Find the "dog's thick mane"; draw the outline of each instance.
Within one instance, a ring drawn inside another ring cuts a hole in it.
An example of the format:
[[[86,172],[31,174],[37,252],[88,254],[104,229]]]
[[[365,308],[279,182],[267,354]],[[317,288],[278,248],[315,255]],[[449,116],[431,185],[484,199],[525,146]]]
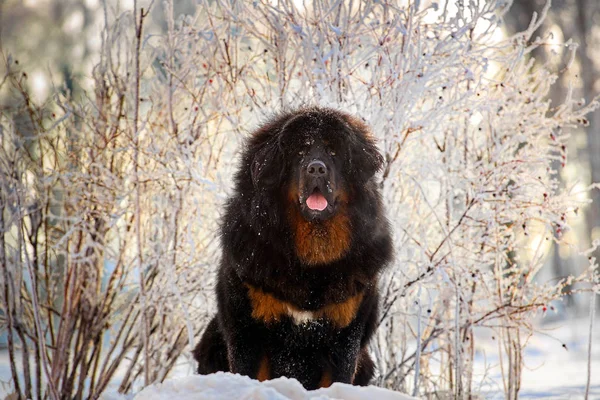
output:
[[[249,236],[254,236],[256,246],[263,242],[292,258],[299,255],[309,264],[324,264],[327,260],[336,261],[349,251],[353,243],[369,241],[371,234],[359,240],[353,237],[364,232],[382,231],[385,235],[386,219],[379,211],[383,209],[374,173],[381,168],[381,159],[372,136],[364,124],[358,120],[332,109],[305,108],[299,111],[283,113],[273,117],[252,134],[241,157],[240,167],[235,176],[235,194],[227,204],[225,221],[234,221],[234,225],[222,227],[222,234],[228,237],[222,241],[224,247],[233,244],[240,231],[244,232],[244,242],[248,242]],[[311,242],[304,235],[314,229],[325,229],[304,221],[285,204],[294,201],[286,190],[286,171],[289,167],[280,148],[279,138],[286,126],[303,118],[323,118],[323,114],[338,121],[343,121],[353,146],[360,146],[360,151],[354,152],[348,163],[348,175],[353,177],[347,195],[347,204],[335,221],[328,223],[333,239],[322,241],[317,238]],[[313,255],[312,246],[326,246],[325,253],[319,256]]]

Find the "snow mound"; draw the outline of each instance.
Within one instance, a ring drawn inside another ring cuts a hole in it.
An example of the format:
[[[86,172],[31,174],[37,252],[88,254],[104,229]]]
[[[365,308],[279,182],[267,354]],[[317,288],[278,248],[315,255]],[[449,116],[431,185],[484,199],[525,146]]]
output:
[[[196,400],[200,399],[209,400],[240,400],[244,399],[263,400],[323,400],[330,399],[361,400],[365,399],[378,400],[413,400],[414,398],[400,393],[372,386],[366,387],[359,387],[338,383],[334,383],[331,387],[310,391],[305,390],[297,380],[283,377],[263,382],[253,380],[248,377],[235,374],[218,372],[210,375],[196,375],[168,380],[161,384],[150,385],[134,397],[134,400]]]

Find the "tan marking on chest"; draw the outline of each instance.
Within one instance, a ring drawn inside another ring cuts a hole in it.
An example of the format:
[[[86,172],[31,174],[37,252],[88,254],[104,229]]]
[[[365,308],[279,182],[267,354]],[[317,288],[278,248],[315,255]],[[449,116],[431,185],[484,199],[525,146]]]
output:
[[[320,313],[327,319],[335,322],[338,327],[347,327],[354,319],[361,303],[363,299],[363,294],[361,293],[351,297],[340,303],[332,303],[327,305],[320,310]]]
[[[288,304],[263,291],[248,284],[246,284],[248,290],[248,294],[252,307],[252,317],[255,319],[264,321],[266,323],[278,322],[282,317],[288,313]]]
[[[327,264],[339,260],[347,253],[350,248],[351,242],[351,227],[350,220],[345,210],[347,200],[346,196],[340,196],[340,205],[337,214],[327,220],[314,222],[305,220],[298,209],[294,206],[290,206],[288,213],[288,218],[294,237],[294,241],[296,254],[300,260],[309,265],[314,265]],[[291,190],[288,194],[290,205],[298,201],[298,195],[296,190]]]
[[[252,307],[252,317],[257,320],[260,320],[268,324],[277,322],[286,316],[292,318],[297,325],[322,318],[332,322],[339,328],[347,327],[354,319],[362,301],[363,297],[362,293],[353,296],[340,303],[331,303],[315,311],[309,311],[303,310],[290,303],[278,299],[270,293],[267,293],[247,283],[248,294]]]

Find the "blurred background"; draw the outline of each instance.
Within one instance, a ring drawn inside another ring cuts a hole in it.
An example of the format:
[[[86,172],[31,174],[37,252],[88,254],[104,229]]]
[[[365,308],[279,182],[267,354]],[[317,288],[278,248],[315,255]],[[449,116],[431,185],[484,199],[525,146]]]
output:
[[[98,59],[101,46],[101,32],[105,17],[101,0],[2,0],[0,4],[0,45],[5,55],[10,55],[27,67],[29,83],[38,103],[43,103],[54,87],[64,86],[76,96],[82,88],[92,84],[91,69]],[[572,65],[553,87],[550,100],[556,105],[563,100],[569,85],[573,86],[575,95],[589,102],[600,90],[599,76],[600,66],[600,0],[553,0],[538,35],[543,36],[545,44],[534,51],[533,55],[540,63],[550,63],[553,70],[562,70],[569,61],[567,49],[562,44],[569,40],[579,45]],[[566,168],[558,168],[563,179],[583,187],[600,180],[600,110],[588,115],[589,123],[586,128],[574,131],[567,150],[569,159]],[[592,241],[600,238],[600,207],[591,204],[573,224],[574,229],[565,235],[566,244],[554,247],[548,254],[554,277],[565,276],[581,269],[583,260],[574,256],[591,246]],[[545,0],[514,0],[506,19],[504,34],[510,35],[527,29],[535,12],[538,16],[549,3]],[[168,31],[161,2],[155,3],[145,29],[147,33]],[[196,1],[182,0],[174,3],[174,16],[194,13]],[[578,315],[587,313],[587,302],[569,298],[567,306]],[[114,1],[106,0],[113,11],[133,9],[133,0]],[[593,204],[600,204],[600,190],[592,190]],[[0,108],[4,100],[0,96]]]

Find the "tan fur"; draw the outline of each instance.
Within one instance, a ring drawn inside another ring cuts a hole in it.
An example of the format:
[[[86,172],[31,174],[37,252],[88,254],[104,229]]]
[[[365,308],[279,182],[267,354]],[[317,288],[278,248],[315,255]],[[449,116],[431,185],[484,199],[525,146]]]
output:
[[[270,379],[270,368],[269,361],[267,356],[264,356],[261,360],[257,374],[257,380],[262,382]]]
[[[345,211],[347,198],[343,195],[339,197],[338,201],[340,202],[339,209],[336,215],[329,219],[324,221],[306,221],[296,206],[292,205],[298,202],[298,191],[292,188],[288,193],[288,198],[290,205],[288,213],[289,221],[294,237],[296,253],[298,257],[305,263],[311,265],[320,265],[330,263],[341,259],[349,250],[351,243],[351,228],[349,218]]]
[[[283,316],[287,314],[287,303],[284,302],[277,299],[273,296],[248,284],[245,285],[248,287],[248,293],[252,306],[252,317],[258,320],[262,320],[266,323],[270,323],[278,321]]]
[[[330,387],[332,383],[333,383],[332,378],[330,371],[326,370],[323,373],[322,377],[318,385],[319,388],[325,388]]]
[[[246,284],[248,288],[248,295],[252,305],[252,317],[267,324],[277,322],[284,316],[289,316],[295,319],[295,315],[302,314],[311,315],[315,319],[323,318],[332,322],[339,328],[347,327],[354,319],[363,298],[363,294],[361,293],[351,297],[340,303],[331,303],[318,310],[312,312],[308,312],[299,308],[292,304],[278,299],[274,296],[250,285]],[[310,318],[304,318],[307,322]]]
[[[363,298],[363,294],[360,293],[347,299],[341,303],[332,303],[327,305],[320,310],[320,313],[327,319],[335,322],[337,326],[342,327],[348,326],[354,318]]]
[[[363,133],[365,137],[372,140],[374,138],[373,137],[372,133],[367,125],[360,119],[356,117],[350,115],[346,115],[342,117],[349,125],[354,127],[356,128]]]

